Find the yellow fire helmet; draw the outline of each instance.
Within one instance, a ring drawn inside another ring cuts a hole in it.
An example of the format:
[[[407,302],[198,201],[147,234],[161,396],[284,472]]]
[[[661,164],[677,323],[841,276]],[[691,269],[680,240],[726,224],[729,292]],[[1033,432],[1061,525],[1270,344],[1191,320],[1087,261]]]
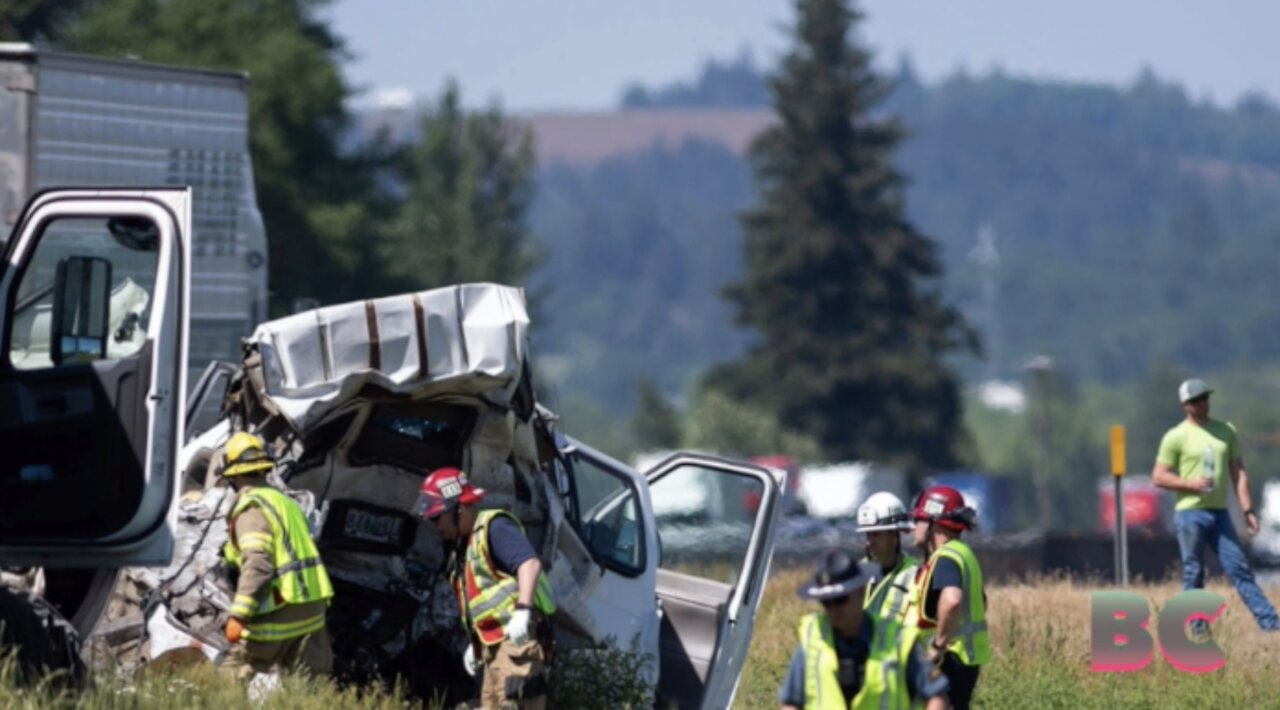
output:
[[[228,477],[263,472],[271,469],[273,465],[270,455],[266,452],[264,443],[258,436],[245,432],[237,432],[230,439],[224,447],[224,467],[221,476]]]

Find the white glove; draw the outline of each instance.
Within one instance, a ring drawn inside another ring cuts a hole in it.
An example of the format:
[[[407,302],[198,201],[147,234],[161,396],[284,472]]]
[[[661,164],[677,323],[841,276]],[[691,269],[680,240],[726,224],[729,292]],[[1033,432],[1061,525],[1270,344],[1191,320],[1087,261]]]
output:
[[[481,663],[476,657],[474,644],[469,642],[467,645],[463,660],[465,669],[470,676],[474,677],[480,669]]]
[[[513,644],[520,645],[525,644],[529,639],[529,634],[532,617],[530,609],[516,609],[512,614],[511,618],[505,628],[505,632],[508,638]]]

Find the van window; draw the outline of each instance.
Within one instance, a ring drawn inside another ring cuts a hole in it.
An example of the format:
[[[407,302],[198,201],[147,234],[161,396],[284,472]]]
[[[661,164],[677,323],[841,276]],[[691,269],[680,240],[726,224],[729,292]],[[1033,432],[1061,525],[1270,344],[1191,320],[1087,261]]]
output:
[[[357,466],[385,463],[422,475],[440,466],[457,466],[461,463],[463,450],[476,418],[474,411],[464,406],[434,403],[378,405],[369,416],[359,437],[349,452],[350,461]]]
[[[577,508],[581,513],[580,534],[598,563],[626,576],[637,576],[643,572],[646,565],[643,527],[639,514],[638,495],[628,478],[578,454],[573,457],[574,486],[577,498]]]
[[[684,572],[732,584],[739,579],[756,524],[759,506],[764,490],[762,481],[754,476],[713,470],[694,465],[682,465],[650,482],[650,492],[662,555],[659,566],[665,569]]]

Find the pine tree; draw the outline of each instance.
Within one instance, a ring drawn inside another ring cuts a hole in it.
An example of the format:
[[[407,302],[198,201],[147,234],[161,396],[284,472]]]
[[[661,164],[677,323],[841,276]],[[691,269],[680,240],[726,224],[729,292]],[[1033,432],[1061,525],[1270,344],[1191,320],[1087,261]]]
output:
[[[638,446],[644,451],[663,450],[672,450],[679,447],[682,435],[679,411],[669,402],[653,381],[646,378],[639,378],[636,383],[637,404],[632,419],[632,429]]]
[[[146,61],[246,72],[251,76],[249,136],[258,201],[268,236],[272,313],[286,314],[294,298],[309,297],[328,303],[375,295],[384,281],[370,245],[391,198],[378,188],[377,179],[387,160],[376,151],[347,151],[342,145],[351,121],[345,103],[351,93],[340,72],[347,50],[323,17],[324,0],[85,0],[69,21],[52,24],[54,48],[106,56],[133,56]]]
[[[519,286],[540,260],[524,221],[532,193],[533,150],[529,131],[517,129],[496,106],[476,113],[463,110],[457,84],[449,83],[438,102],[420,114],[418,140],[408,147],[399,177],[407,193],[383,248],[392,273],[410,288],[419,289],[469,281],[490,281]]]
[[[83,0],[8,0],[0,5],[0,42],[27,42],[42,46],[66,24],[73,21],[84,9],[88,3]]]
[[[904,217],[904,180],[891,164],[892,153],[904,134],[896,119],[873,112],[889,88],[871,69],[871,56],[851,38],[861,15],[845,0],[798,0],[799,20],[794,32],[795,44],[770,82],[779,124],[760,136],[750,151],[761,203],[744,215],[746,276],[727,290],[741,324],[756,330],[762,339],[743,360],[712,371],[710,385],[772,411],[788,429],[814,438],[829,459],[871,459],[919,470],[953,465],[962,420],[958,384],[943,358],[952,349],[977,347],[976,338],[956,312],[940,301],[937,280],[942,269],[932,241],[917,231]]]

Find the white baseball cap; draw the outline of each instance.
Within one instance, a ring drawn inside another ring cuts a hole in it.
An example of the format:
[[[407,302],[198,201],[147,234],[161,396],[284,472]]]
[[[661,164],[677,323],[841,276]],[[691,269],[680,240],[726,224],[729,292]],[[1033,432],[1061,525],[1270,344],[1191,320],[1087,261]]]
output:
[[[1188,379],[1179,386],[1178,393],[1180,403],[1184,404],[1193,399],[1213,393],[1212,391],[1204,381],[1200,379]]]

